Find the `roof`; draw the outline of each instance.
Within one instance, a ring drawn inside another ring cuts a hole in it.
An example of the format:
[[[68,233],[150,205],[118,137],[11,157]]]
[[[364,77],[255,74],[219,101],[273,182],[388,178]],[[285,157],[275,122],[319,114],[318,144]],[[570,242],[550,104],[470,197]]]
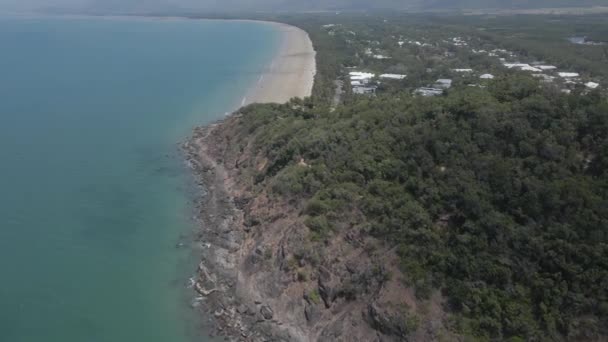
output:
[[[538,68],[533,67],[528,65],[529,66],[524,66],[519,68],[524,71],[538,72],[542,72],[542,70]]]
[[[452,69],[453,71],[458,72],[473,72],[473,69]]]
[[[376,91],[376,87],[356,87],[352,89],[353,93],[358,94],[367,94],[372,93]]]
[[[482,79],[494,79],[495,77],[494,75],[490,74],[484,74],[479,77]]]
[[[349,73],[351,81],[362,80],[360,81],[366,80],[370,80],[370,79],[375,77],[376,75],[372,73],[358,72],[351,72]]]
[[[423,96],[435,96],[443,94],[443,89],[433,88],[427,88],[423,87],[415,90],[415,93],[419,94]]]
[[[561,77],[566,78],[574,77],[578,77],[580,76],[579,73],[571,72],[560,72],[557,74]]]
[[[587,88],[593,89],[597,89],[595,88],[599,87],[599,83],[593,82],[589,82],[585,83],[585,85]]]
[[[406,78],[407,76],[408,75],[398,74],[382,74],[378,77],[382,78],[393,79],[401,80]]]
[[[530,67],[530,65],[526,63],[504,63],[504,66],[508,68],[517,68]]]
[[[361,72],[353,71],[354,72],[349,72],[349,75],[352,76],[360,76],[371,75],[372,77],[376,75],[372,73]]]

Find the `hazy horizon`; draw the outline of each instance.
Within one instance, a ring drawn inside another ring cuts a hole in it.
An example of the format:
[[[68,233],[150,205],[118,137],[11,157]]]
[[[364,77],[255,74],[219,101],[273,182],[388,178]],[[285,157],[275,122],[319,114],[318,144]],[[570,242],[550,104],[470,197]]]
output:
[[[81,0],[55,0],[51,1],[35,0],[0,0],[0,11],[47,11],[51,10],[70,11],[123,12],[152,11],[181,11],[185,10],[202,11],[272,11],[286,10],[297,11],[322,10],[359,10],[392,9],[406,10],[411,9],[450,9],[455,10],[464,9],[497,8],[516,9],[535,8],[568,7],[608,6],[608,0],[514,0],[508,1],[494,0],[379,0],[374,2],[359,0],[307,0],[303,1],[291,0],[260,0],[256,1],[240,0]]]

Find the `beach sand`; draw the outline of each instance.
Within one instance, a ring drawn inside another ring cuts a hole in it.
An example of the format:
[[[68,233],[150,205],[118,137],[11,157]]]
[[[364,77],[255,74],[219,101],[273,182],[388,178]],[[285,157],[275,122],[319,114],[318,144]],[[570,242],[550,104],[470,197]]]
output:
[[[266,22],[267,24],[276,26],[281,32],[281,40],[279,50],[270,65],[266,68],[241,102],[241,106],[255,103],[284,103],[295,97],[305,98],[311,95],[316,69],[315,52],[311,41],[307,33],[299,28],[280,23]]]

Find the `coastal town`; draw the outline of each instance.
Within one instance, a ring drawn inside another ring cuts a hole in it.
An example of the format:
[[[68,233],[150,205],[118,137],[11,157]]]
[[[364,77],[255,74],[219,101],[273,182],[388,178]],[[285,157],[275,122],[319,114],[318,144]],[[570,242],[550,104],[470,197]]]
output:
[[[389,36],[379,40],[369,40],[369,32],[357,32],[356,28],[341,24],[326,24],[321,27],[329,36],[342,40],[353,52],[352,65],[345,65],[342,77],[344,82],[350,84],[349,93],[355,95],[371,95],[397,89],[404,90],[409,89],[412,94],[423,96],[439,96],[452,87],[486,87],[491,81],[508,73],[513,74],[517,73],[535,78],[542,84],[568,95],[574,91],[587,92],[605,89],[602,78],[591,73],[581,73],[574,67],[562,67],[512,51],[485,40],[478,36],[452,36],[447,33],[427,32],[406,27],[402,29],[410,35],[400,34],[400,29],[394,29]],[[583,43],[564,38],[574,44],[598,45],[599,44]],[[379,24],[397,26],[387,20]]]

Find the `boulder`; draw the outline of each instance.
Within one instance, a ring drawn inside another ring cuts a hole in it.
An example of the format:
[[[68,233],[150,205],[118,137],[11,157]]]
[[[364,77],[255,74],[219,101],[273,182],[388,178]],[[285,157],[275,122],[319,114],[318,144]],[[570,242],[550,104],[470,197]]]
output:
[[[335,276],[325,267],[321,266],[319,269],[319,277],[318,279],[319,293],[326,307],[326,308],[330,308],[333,303],[337,297],[340,291],[341,286],[341,282],[339,278]]]
[[[270,320],[272,319],[274,314],[272,310],[268,305],[265,305],[260,308],[260,313],[266,320]]]
[[[318,316],[318,312],[314,305],[312,305],[308,303],[306,303],[304,311],[305,316],[306,320],[310,323],[314,322],[317,318]]]
[[[366,315],[370,325],[376,330],[386,335],[396,337],[401,341],[408,341],[408,335],[414,331],[410,331],[415,329],[415,327],[408,327],[405,316],[400,314],[394,315],[385,310],[375,303],[368,304],[367,315]]]
[[[238,306],[237,311],[238,313],[243,314],[247,314],[249,312],[249,308],[244,304],[242,304]]]

